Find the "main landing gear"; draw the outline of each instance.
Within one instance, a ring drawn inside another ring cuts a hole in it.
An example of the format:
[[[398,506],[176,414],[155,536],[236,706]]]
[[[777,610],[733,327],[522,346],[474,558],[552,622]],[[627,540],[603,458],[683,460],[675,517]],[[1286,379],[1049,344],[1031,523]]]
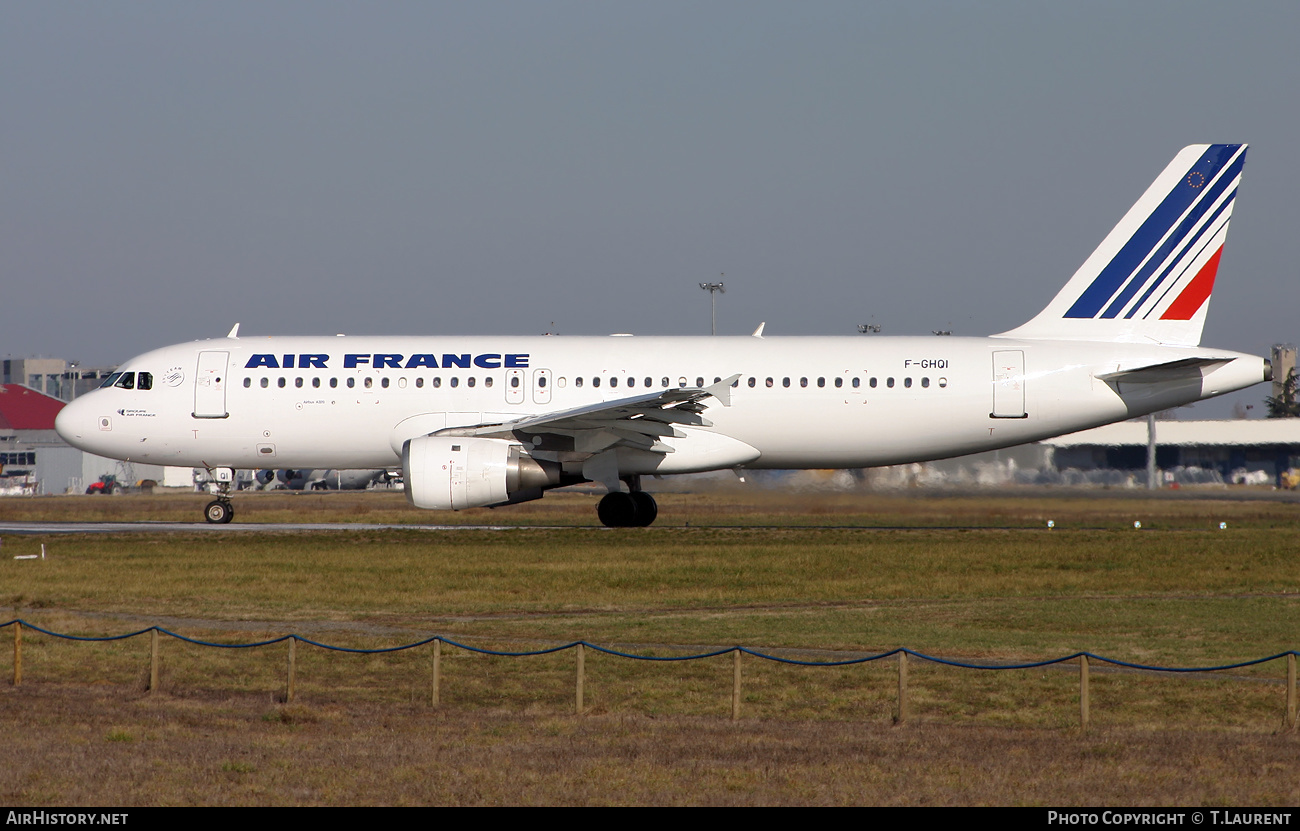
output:
[[[639,489],[639,479],[633,479],[629,483],[633,488],[631,492],[611,491],[604,496],[598,504],[597,511],[600,520],[606,527],[646,527],[653,523],[657,517],[657,503],[650,494]]]

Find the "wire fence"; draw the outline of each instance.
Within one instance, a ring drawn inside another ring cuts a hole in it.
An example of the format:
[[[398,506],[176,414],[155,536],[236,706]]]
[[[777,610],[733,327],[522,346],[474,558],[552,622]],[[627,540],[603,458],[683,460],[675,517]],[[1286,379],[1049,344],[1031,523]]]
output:
[[[81,636],[53,631],[17,618],[0,625],[0,629],[11,628],[13,639],[13,686],[21,686],[23,679],[23,631],[27,630],[65,641],[96,643],[123,641],[146,635],[150,637],[149,692],[159,690],[160,634],[190,645],[228,650],[254,649],[287,644],[287,660],[283,701],[292,702],[297,694],[297,647],[299,643],[330,652],[364,655],[382,655],[431,646],[433,667],[429,701],[432,706],[441,706],[441,654],[443,644],[473,654],[511,658],[538,657],[573,650],[576,657],[574,712],[584,713],[585,659],[587,651],[635,661],[660,662],[691,662],[732,655],[731,719],[740,719],[743,656],[777,664],[817,668],[845,667],[896,659],[898,684],[895,720],[900,723],[909,720],[908,687],[909,659],[960,669],[992,671],[1027,670],[1077,662],[1079,675],[1079,724],[1086,730],[1090,721],[1090,669],[1094,663],[1138,671],[1175,674],[1224,672],[1284,660],[1286,665],[1286,698],[1284,722],[1287,729],[1297,730],[1297,662],[1300,652],[1290,650],[1259,658],[1227,664],[1193,667],[1175,667],[1136,663],[1083,651],[1048,659],[1013,663],[981,663],[937,657],[902,647],[872,655],[829,661],[798,660],[739,645],[679,656],[650,656],[623,651],[580,640],[541,649],[518,651],[494,650],[464,643],[442,636],[433,636],[406,644],[376,648],[358,648],[329,644],[296,634],[243,643],[224,643],[193,638],[156,626],[110,636]]]

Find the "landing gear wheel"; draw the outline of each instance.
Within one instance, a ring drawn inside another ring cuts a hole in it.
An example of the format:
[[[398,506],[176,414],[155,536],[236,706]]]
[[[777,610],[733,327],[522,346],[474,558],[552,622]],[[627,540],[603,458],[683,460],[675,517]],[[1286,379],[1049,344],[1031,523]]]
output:
[[[647,527],[653,523],[657,517],[657,504],[654,498],[649,493],[642,491],[634,491],[629,494],[636,506],[636,517],[634,525],[638,527]]]
[[[223,524],[231,522],[234,514],[233,509],[233,505],[227,501],[216,500],[206,505],[204,513],[207,522],[213,524]]]
[[[637,523],[637,504],[631,494],[618,491],[607,493],[599,502],[597,510],[600,521],[607,527],[634,527]]]

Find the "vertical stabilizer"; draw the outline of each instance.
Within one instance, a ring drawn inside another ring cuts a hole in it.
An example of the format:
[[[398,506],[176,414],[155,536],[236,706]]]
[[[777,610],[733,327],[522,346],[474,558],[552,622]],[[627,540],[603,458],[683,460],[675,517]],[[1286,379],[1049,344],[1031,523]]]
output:
[[[999,336],[1019,338],[1135,342],[1193,346],[1199,342],[1248,147],[1240,143],[1187,146],[1174,158],[1045,309],[1031,321]]]

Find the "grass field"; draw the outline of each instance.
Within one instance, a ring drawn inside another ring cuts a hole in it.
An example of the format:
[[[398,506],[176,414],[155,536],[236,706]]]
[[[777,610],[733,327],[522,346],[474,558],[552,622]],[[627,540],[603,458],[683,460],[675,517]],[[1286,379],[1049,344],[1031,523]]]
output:
[[[78,635],[111,635],[157,625],[189,637],[239,644],[291,633],[355,649],[387,647],[437,635],[489,650],[537,650],[581,639],[642,655],[673,656],[738,645],[803,660],[833,661],[901,647],[960,661],[1012,663],[1087,651],[1130,662],[1186,667],[1231,663],[1300,648],[1296,505],[1233,494],[1085,495],[790,494],[737,490],[712,494],[661,494],[661,523],[650,529],[597,529],[590,496],[562,494],[512,509],[445,515],[410,511],[395,494],[252,494],[237,498],[238,521],[265,523],[265,532],[234,532],[197,525],[192,532],[4,536],[0,569],[0,616]],[[431,708],[432,648],[372,656],[296,649],[296,699],[285,704],[286,646],[223,651],[162,639],[161,691],[149,694],[149,638],[91,644],[60,641],[28,630],[23,637],[23,684],[0,686],[0,800],[15,804],[794,804],[1293,805],[1300,802],[1300,737],[1285,728],[1284,661],[1213,674],[1154,674],[1092,666],[1090,730],[1080,731],[1078,665],[991,673],[909,661],[909,720],[897,724],[897,660],[838,668],[796,668],[745,658],[740,721],[731,722],[732,657],[651,664],[586,652],[583,716],[574,716],[575,653],[503,659],[443,646],[440,707]],[[0,521],[194,520],[204,500],[190,495],[3,499]],[[289,533],[274,526],[283,521],[365,523],[324,532]],[[465,525],[451,530],[370,527],[435,522]],[[45,544],[46,560],[13,560]],[[550,527],[473,528],[485,524]]]

